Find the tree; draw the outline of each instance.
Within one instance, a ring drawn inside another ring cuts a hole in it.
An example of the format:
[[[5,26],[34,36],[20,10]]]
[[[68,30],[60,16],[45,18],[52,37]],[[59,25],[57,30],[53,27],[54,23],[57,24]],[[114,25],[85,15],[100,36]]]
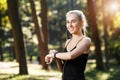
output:
[[[26,57],[25,49],[24,44],[23,38],[22,29],[19,18],[18,5],[18,0],[7,0],[8,10],[8,14],[10,22],[11,22],[13,34],[14,39],[15,47],[16,52],[14,53],[18,56],[19,68],[19,73],[20,75],[27,74],[28,74],[27,66]]]
[[[97,24],[96,19],[97,21],[96,17],[95,6],[95,4],[93,0],[87,0],[88,9],[89,15],[89,24],[93,33],[93,39],[95,47],[96,61],[96,65],[97,69],[102,70],[104,70],[104,66],[102,57],[101,46],[100,42],[99,33],[97,26]]]
[[[35,5],[33,0],[29,0],[30,2],[30,4],[32,12],[33,20],[35,24],[35,31],[37,35],[38,43],[39,50],[40,54],[41,62],[43,67],[41,68],[46,69],[48,69],[48,67],[46,63],[45,64],[45,59],[44,58],[47,53],[48,53],[47,40],[47,24],[46,19],[43,18],[46,18],[46,14],[46,10],[47,9],[43,8],[41,14],[42,20],[42,29],[40,29],[38,22],[37,16],[36,13]],[[43,6],[45,7],[45,3],[47,2],[43,2],[46,0],[42,0],[41,2]],[[43,12],[43,9],[45,10],[45,12]]]
[[[42,30],[43,38],[43,42],[42,42],[44,45],[41,45],[41,49],[42,47],[43,46],[43,49],[40,50],[42,50],[41,60],[43,65],[44,65],[44,68],[47,68],[47,66],[46,66],[44,58],[45,56],[48,52],[48,37],[47,33],[48,35],[47,28],[47,5],[46,0],[40,0],[41,2],[40,1],[41,5],[41,16],[40,14],[41,18],[41,20],[42,28],[41,26]]]
[[[3,57],[2,48],[2,37],[3,39],[2,35],[3,36],[2,23],[2,11],[0,7],[0,37],[1,35],[0,40],[0,61],[3,61]]]
[[[106,4],[108,0],[102,0],[102,7],[103,19],[103,23],[104,33],[104,37],[105,51],[105,65],[106,69],[109,69],[109,65],[108,54],[108,40],[107,42],[108,34],[108,30],[107,32],[108,24],[108,19],[109,15],[107,14],[106,16],[105,11],[106,13],[105,8],[105,4]],[[110,19],[110,18],[109,17],[109,19]]]

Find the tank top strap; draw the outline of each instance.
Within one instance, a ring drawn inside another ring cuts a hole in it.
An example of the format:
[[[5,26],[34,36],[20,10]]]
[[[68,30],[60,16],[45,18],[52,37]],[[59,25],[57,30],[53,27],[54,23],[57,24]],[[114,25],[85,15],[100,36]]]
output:
[[[70,39],[65,46],[65,48],[66,48],[68,44],[69,44],[72,39]]]
[[[79,40],[78,41],[75,46],[76,48],[77,44],[85,37],[83,37]]]

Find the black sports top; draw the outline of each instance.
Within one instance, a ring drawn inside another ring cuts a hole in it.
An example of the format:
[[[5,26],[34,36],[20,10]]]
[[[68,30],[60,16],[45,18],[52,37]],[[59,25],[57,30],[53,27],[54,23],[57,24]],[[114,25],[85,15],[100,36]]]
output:
[[[63,63],[64,61],[63,67],[63,71],[62,80],[85,80],[84,73],[87,61],[88,57],[88,54],[83,54],[78,57],[72,60],[64,60]],[[77,44],[76,45],[71,51],[76,48]],[[65,47],[64,52],[67,52],[66,48]]]

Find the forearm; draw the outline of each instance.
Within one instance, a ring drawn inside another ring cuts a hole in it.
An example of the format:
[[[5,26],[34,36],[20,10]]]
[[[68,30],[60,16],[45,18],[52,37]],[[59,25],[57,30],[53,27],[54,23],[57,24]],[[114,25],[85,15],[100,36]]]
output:
[[[57,53],[55,56],[56,58],[64,60],[70,60],[71,58],[70,52],[60,52],[62,53]]]

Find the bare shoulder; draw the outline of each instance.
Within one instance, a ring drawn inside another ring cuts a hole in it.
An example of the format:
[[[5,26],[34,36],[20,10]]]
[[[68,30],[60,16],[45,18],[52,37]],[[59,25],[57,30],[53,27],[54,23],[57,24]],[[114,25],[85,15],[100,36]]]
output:
[[[89,53],[89,51],[91,44],[91,39],[88,37],[84,37],[81,41],[78,46],[78,48],[80,48],[85,51],[82,53],[87,54]]]
[[[81,43],[85,43],[90,45],[91,43],[91,39],[88,37],[84,37],[81,42]]]
[[[91,43],[91,39],[88,37],[84,37],[83,40]]]

